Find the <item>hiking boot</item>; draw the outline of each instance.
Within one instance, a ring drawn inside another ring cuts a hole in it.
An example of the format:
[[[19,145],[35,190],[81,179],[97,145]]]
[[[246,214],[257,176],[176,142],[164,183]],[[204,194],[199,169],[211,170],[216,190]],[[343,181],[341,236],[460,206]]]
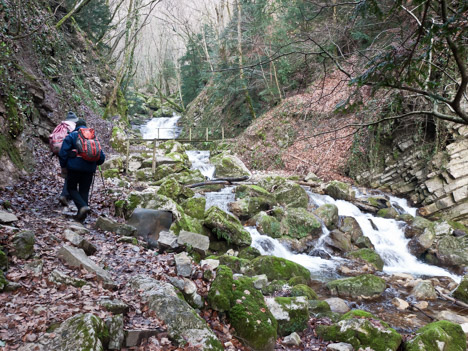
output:
[[[62,196],[59,197],[59,201],[61,205],[66,206],[68,206],[68,201],[67,197],[62,195]]]
[[[76,219],[81,222],[85,220],[87,216],[87,215],[90,211],[90,208],[88,206],[84,206],[80,208],[76,216]]]

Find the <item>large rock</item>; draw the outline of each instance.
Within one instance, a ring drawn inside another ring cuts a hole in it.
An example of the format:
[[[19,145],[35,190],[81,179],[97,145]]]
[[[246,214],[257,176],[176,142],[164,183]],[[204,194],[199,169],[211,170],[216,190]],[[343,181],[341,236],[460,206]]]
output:
[[[416,333],[415,337],[405,343],[404,348],[405,351],[421,351],[436,350],[465,351],[467,348],[467,343],[465,333],[460,325],[447,321],[437,321],[429,324],[419,329]]]
[[[186,200],[194,196],[196,194],[191,189],[184,186],[172,178],[168,178],[161,185],[159,190],[157,192],[158,194],[163,195],[172,199],[178,203],[181,203]]]
[[[153,311],[159,319],[165,323],[170,338],[182,345],[190,343],[192,347],[196,347],[202,350],[223,350],[223,346],[219,341],[216,336],[203,319],[199,317],[195,311],[189,304],[178,297],[177,292],[171,284],[144,276],[139,275],[132,278],[129,283],[132,289],[140,294],[144,302],[148,304],[149,309]]]
[[[372,265],[376,270],[382,271],[384,264],[384,262],[378,253],[371,249],[366,248],[355,251],[351,252],[350,252],[348,256],[352,258],[357,258],[355,259],[361,260]]]
[[[353,250],[354,248],[352,241],[351,235],[349,233],[345,233],[337,229],[335,229],[330,232],[330,234],[326,237],[325,241],[327,245],[335,250],[342,252],[348,252]]]
[[[353,243],[357,243],[359,239],[363,236],[363,232],[359,224],[355,218],[354,217],[344,216],[342,219],[340,224],[338,228],[341,232],[348,234],[351,236],[351,240]]]
[[[281,222],[282,234],[295,239],[301,239],[310,236],[318,238],[322,232],[322,226],[319,220],[315,216],[315,215],[302,208],[288,208],[285,212],[284,216]]]
[[[216,178],[227,178],[236,177],[251,176],[251,173],[240,159],[236,156],[225,153],[220,154],[210,158],[210,162],[216,167],[216,172],[215,174]]]
[[[28,259],[34,255],[34,250],[35,236],[34,232],[27,230],[20,232],[14,236],[12,243],[13,245],[13,254],[17,257],[24,259]]]
[[[338,208],[336,205],[332,204],[324,204],[316,209],[314,212],[323,222],[327,228],[332,229],[337,227],[339,218],[338,215]]]
[[[124,331],[124,326],[123,315],[119,314],[114,316],[109,317],[106,321],[106,326],[109,333],[109,337],[108,350],[120,350],[123,344],[125,336]]]
[[[239,220],[235,217],[223,211],[217,207],[211,207],[206,213],[205,219],[204,223],[206,227],[210,228],[217,237],[237,246],[250,246],[252,240],[249,232],[245,230]]]
[[[272,202],[276,201],[275,200],[273,195],[265,189],[260,186],[256,185],[240,185],[236,187],[235,191],[236,195],[236,199],[242,199],[248,197],[261,197],[269,199]]]
[[[189,232],[185,231],[180,231],[178,238],[178,244],[181,245],[190,246],[194,250],[198,252],[204,256],[207,254],[209,247],[210,241],[208,237],[204,235]]]
[[[431,228],[426,228],[421,234],[413,237],[408,244],[408,248],[411,253],[416,256],[420,256],[428,249],[432,246],[436,237],[434,230]]]
[[[234,283],[232,270],[228,267],[224,265],[219,265],[216,271],[216,277],[213,281],[210,288],[207,299],[210,307],[215,310],[222,312],[226,312],[230,310],[233,304],[233,290],[232,290]]]
[[[412,291],[412,294],[416,299],[421,300],[433,300],[437,299],[437,295],[435,290],[430,280],[423,280],[416,284]]]
[[[353,201],[355,198],[355,191],[353,190],[352,189],[350,185],[339,181],[334,180],[326,184],[324,190],[326,194],[334,198],[335,199],[340,200]]]
[[[436,241],[433,246],[429,250],[436,258],[436,263],[442,265],[458,268],[468,266],[468,236],[461,237],[457,237],[450,235],[446,235]]]
[[[188,199],[182,203],[182,207],[184,211],[184,213],[191,217],[201,220],[203,220],[205,216],[206,198],[202,197],[193,197]]]
[[[265,301],[270,311],[278,322],[278,334],[281,336],[285,336],[290,334],[293,332],[300,332],[307,328],[307,323],[309,319],[308,302],[306,298],[302,296],[298,297],[276,297],[266,298]]]
[[[329,282],[326,286],[330,291],[332,295],[336,295],[342,297],[352,297],[356,298],[361,296],[369,298],[378,297],[382,294],[386,287],[385,281],[381,278],[369,274],[365,274],[356,277],[346,278],[336,280]]]
[[[258,275],[265,274],[268,278],[269,281],[278,280],[288,280],[293,277],[302,277],[307,283],[310,279],[310,274],[309,270],[302,266],[296,263],[283,258],[272,256],[260,256],[251,261],[248,271],[249,275]]]
[[[95,226],[100,229],[106,231],[112,232],[118,235],[123,236],[136,236],[137,231],[135,227],[125,224],[120,223],[110,218],[100,216],[96,222]]]
[[[49,351],[53,350],[68,351],[104,351],[103,343],[104,343],[103,337],[108,334],[104,322],[98,317],[92,314],[78,314],[68,319],[61,324],[59,328],[54,331],[53,334],[46,333],[34,343],[26,344],[18,349],[21,351]]]
[[[468,275],[465,275],[453,293],[453,295],[455,298],[460,300],[466,303],[468,303]]]
[[[90,242],[80,235],[69,229],[65,230],[64,235],[65,239],[75,246],[84,250],[87,255],[93,255],[97,250],[96,246]]]
[[[281,225],[280,221],[274,217],[269,215],[265,212],[259,212],[253,219],[259,232],[264,235],[267,235],[273,238],[279,238],[282,236]]]
[[[136,208],[127,223],[137,229],[137,235],[143,238],[151,248],[157,247],[157,241],[159,237],[159,233],[162,231],[169,231],[173,221],[173,216],[172,212],[166,211]]]
[[[299,208],[307,208],[309,201],[309,197],[306,191],[299,185],[293,182],[289,181],[282,177],[267,177],[259,181],[259,186],[265,189],[273,195],[278,203],[286,207]]]
[[[354,310],[344,314],[336,324],[329,326],[321,325],[316,328],[317,335],[324,340],[329,341],[342,342],[351,344],[355,350],[363,350],[365,349],[379,351],[396,351],[399,347],[402,341],[402,337],[386,323],[376,318],[369,313],[359,310]]]
[[[343,314],[350,311],[350,309],[345,300],[344,300],[340,298],[333,297],[325,300],[323,301],[327,302],[330,307],[330,311]]]
[[[104,287],[111,289],[115,288],[117,285],[113,280],[109,272],[105,270],[99,266],[93,261],[89,259],[85,252],[81,249],[69,246],[63,246],[58,253],[59,258],[63,259],[69,266],[74,267],[80,268],[82,267],[88,271],[96,274],[99,280],[103,282]]]
[[[245,197],[234,202],[228,203],[229,210],[236,216],[242,220],[245,220],[254,217],[258,213],[262,211],[267,211],[271,209],[274,203],[269,198],[263,197]]]

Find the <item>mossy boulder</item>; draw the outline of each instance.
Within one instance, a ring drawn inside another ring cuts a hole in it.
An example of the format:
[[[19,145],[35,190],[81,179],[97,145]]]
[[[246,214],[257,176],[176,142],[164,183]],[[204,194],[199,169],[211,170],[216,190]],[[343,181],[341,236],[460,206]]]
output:
[[[112,130],[112,135],[110,141],[111,147],[116,151],[121,153],[125,153],[127,148],[126,144],[127,136],[123,128],[118,126],[114,126]]]
[[[164,210],[172,212],[175,218],[180,220],[183,209],[173,200],[163,195],[157,193],[155,189],[150,188],[140,192],[135,191],[130,193],[126,199],[118,200],[114,203],[116,214],[118,216],[124,216],[127,220],[137,207],[148,209]]]
[[[206,199],[203,197],[192,197],[182,202],[182,207],[185,213],[190,216],[197,219],[204,220],[205,215]]]
[[[365,248],[355,251],[349,253],[348,257],[359,259],[368,263],[375,267],[376,270],[382,271],[384,264],[384,262],[378,253],[371,249],[367,248]]]
[[[330,306],[326,301],[316,300],[310,300],[308,301],[309,305],[309,313],[313,314],[314,315],[331,312],[331,310]]]
[[[307,298],[309,300],[314,300],[318,299],[318,296],[314,290],[310,287],[304,284],[297,284],[292,287],[290,296],[291,295],[292,297],[299,296],[303,296]]]
[[[326,240],[327,245],[334,249],[335,250],[345,253],[353,250],[354,248],[352,241],[351,235],[349,233],[345,233],[337,229],[333,229],[330,233]]]
[[[178,173],[185,171],[189,170],[188,169],[182,162],[176,162],[178,163],[170,164],[164,164],[157,166],[154,173],[153,180],[157,181],[167,177],[169,176],[173,176]]]
[[[466,303],[468,303],[468,275],[465,275],[453,293],[453,296],[457,299],[462,301]]]
[[[428,249],[432,246],[436,238],[435,231],[429,228],[425,228],[422,234],[413,237],[408,244],[408,248],[411,253],[416,256],[420,256]]]
[[[119,169],[114,168],[112,169],[108,169],[103,171],[102,173],[103,177],[107,179],[112,178],[119,178],[120,174],[120,173]]]
[[[233,274],[232,270],[228,266],[220,265],[216,271],[216,277],[212,283],[207,297],[207,301],[210,307],[215,310],[222,312],[229,311],[234,303],[233,294],[232,290],[234,285]]]
[[[288,280],[288,286],[289,284],[292,288],[293,287],[297,285],[307,285],[309,282],[311,280],[306,277],[302,276],[294,276]]]
[[[310,236],[319,237],[322,232],[322,225],[318,219],[314,215],[303,208],[288,208],[282,221],[281,220],[282,234],[295,239],[301,239],[305,237]]]
[[[392,207],[388,208],[384,208],[379,210],[376,215],[378,216],[376,217],[380,217],[388,219],[394,219],[398,217],[399,215],[398,211]]]
[[[390,328],[388,324],[376,318],[367,312],[359,310],[354,310],[344,314],[336,324],[329,326],[321,325],[316,328],[317,336],[326,341],[343,342],[351,344],[357,350],[366,348],[377,351],[397,351],[402,341],[402,337],[394,329]]]
[[[267,287],[262,288],[262,293],[267,296],[270,296],[275,295],[279,292],[281,292],[287,290],[289,291],[291,287],[286,280],[275,280],[271,282],[266,286]]]
[[[241,274],[245,273],[249,266],[250,262],[250,260],[233,256],[227,255],[223,255],[218,257],[219,263],[228,267],[235,273],[241,273]]]
[[[340,225],[339,223],[338,229],[343,232],[351,235],[351,238],[352,242],[356,242],[359,238],[363,236],[363,232],[359,224],[355,218],[350,216],[346,216],[341,219]]]
[[[446,266],[450,266],[459,268],[463,266],[468,266],[468,236],[458,237],[447,235],[435,241],[433,245],[430,250],[434,251],[437,258],[438,263]]]
[[[278,325],[278,334],[281,336],[285,336],[295,332],[300,332],[307,328],[307,323],[309,319],[308,300],[303,296],[298,297],[283,297],[267,298],[266,303],[269,309],[277,321]]]
[[[332,204],[324,204],[316,209],[314,212],[323,222],[327,228],[332,229],[337,227],[338,223],[339,216],[338,215],[338,208],[336,205]]]
[[[229,204],[229,210],[236,216],[242,220],[246,220],[253,217],[258,213],[262,211],[268,211],[272,206],[270,199],[263,197],[245,197]]]
[[[265,303],[262,293],[254,287],[254,283],[253,279],[246,277],[242,277],[234,281],[233,298],[234,305],[228,312],[228,316],[232,326],[236,331],[236,335],[252,349],[257,350],[273,351],[276,343],[277,333],[277,322]]]
[[[219,239],[223,239],[237,246],[250,246],[252,239],[249,232],[244,229],[240,221],[232,215],[225,212],[217,207],[212,207],[207,211],[206,211],[204,223]]]
[[[257,229],[261,234],[269,236],[273,238],[280,238],[282,235],[280,222],[274,217],[267,214],[267,213],[262,211],[257,214],[254,218],[256,225]]]
[[[158,149],[162,150],[166,155],[172,153],[176,153],[185,154],[186,150],[185,146],[179,142],[174,140],[168,140],[158,146]]]
[[[248,197],[262,197],[270,199],[272,202],[275,201],[274,197],[265,189],[257,185],[240,185],[235,188],[236,199],[242,199]]]
[[[181,213],[180,218],[175,221],[171,226],[170,230],[174,232],[177,236],[182,230],[194,233],[205,235],[209,236],[209,230],[203,226],[203,221],[192,217],[184,213]]]
[[[261,254],[259,250],[253,247],[248,247],[246,248],[242,248],[239,252],[238,257],[242,259],[251,260],[257,257],[261,256]]]
[[[222,153],[217,155],[210,158],[210,162],[216,167],[216,172],[215,174],[216,178],[222,178],[241,177],[246,176],[250,177],[251,173],[244,164],[239,158],[233,155],[226,153]]]
[[[161,183],[160,189],[156,192],[159,194],[168,197],[172,199],[178,203],[182,203],[185,200],[194,196],[196,194],[191,189],[184,186],[180,184],[175,180],[170,178],[166,180],[162,185]]]
[[[309,201],[309,197],[306,191],[299,185],[293,182],[288,181],[281,185],[272,192],[275,197],[277,202],[282,205],[289,208],[307,208]]]
[[[447,321],[443,320],[428,324],[417,331],[415,337],[404,344],[404,351],[428,351],[432,350],[457,351],[465,351],[467,348],[467,343],[465,333],[460,325]]]
[[[35,235],[34,232],[27,230],[20,232],[14,236],[12,243],[13,249],[13,253],[17,258],[27,259],[33,256],[34,254]]]
[[[350,185],[339,181],[334,180],[326,184],[324,190],[326,194],[334,198],[334,199],[341,200],[351,201],[355,199],[355,192]]]
[[[260,256],[251,261],[250,266],[248,270],[250,276],[255,275],[265,274],[269,281],[280,280],[287,280],[295,276],[299,276],[304,278],[308,282],[310,279],[310,274],[309,270],[302,266],[296,263],[283,258],[272,256]]]
[[[383,279],[370,274],[365,274],[359,276],[335,280],[330,282],[326,285],[332,295],[336,295],[342,297],[352,297],[354,298],[362,296],[365,297],[372,298],[380,296],[384,291],[386,287],[386,283]]]

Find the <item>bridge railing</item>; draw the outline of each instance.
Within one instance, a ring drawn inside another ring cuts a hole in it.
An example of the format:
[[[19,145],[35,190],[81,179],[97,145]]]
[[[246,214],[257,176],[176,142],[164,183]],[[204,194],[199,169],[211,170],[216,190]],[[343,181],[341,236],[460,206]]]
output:
[[[180,126],[169,128],[158,128],[153,130],[156,137],[151,139],[127,139],[126,144],[126,155],[125,170],[128,175],[129,168],[130,150],[132,144],[142,144],[143,148],[136,150],[132,150],[133,153],[144,153],[152,149],[152,173],[154,174],[157,166],[156,153],[158,143],[170,140],[176,140],[182,143],[212,142],[225,140],[225,132],[224,127],[218,128],[184,128]],[[152,147],[147,144],[151,143]]]

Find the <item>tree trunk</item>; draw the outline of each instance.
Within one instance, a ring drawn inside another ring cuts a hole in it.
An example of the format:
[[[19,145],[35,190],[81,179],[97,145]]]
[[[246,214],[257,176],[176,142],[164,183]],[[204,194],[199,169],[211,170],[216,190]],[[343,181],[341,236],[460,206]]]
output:
[[[66,15],[55,25],[56,29],[59,29],[64,22],[68,20],[71,16],[80,10],[90,2],[92,0],[79,0],[79,1],[70,12]]]

